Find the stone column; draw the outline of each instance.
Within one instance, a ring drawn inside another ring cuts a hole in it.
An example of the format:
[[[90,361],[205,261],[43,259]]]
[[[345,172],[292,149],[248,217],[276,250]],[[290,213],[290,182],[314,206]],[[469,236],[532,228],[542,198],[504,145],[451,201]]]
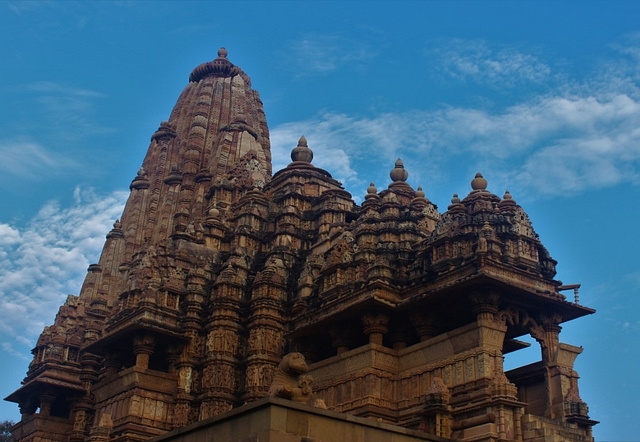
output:
[[[406,324],[392,323],[391,330],[389,333],[389,337],[392,344],[394,350],[400,350],[406,348],[410,339],[411,333]]]
[[[283,325],[284,305],[287,295],[288,266],[279,254],[273,254],[267,258],[264,269],[256,275],[252,289],[250,308],[251,312],[248,327],[249,334],[248,339],[247,366],[245,376],[245,394],[242,398],[246,401],[253,401],[267,395],[273,376],[283,352],[284,342],[284,329]]]
[[[153,353],[154,346],[155,342],[154,337],[148,333],[140,334],[134,337],[133,342],[133,352],[136,357],[135,368],[139,370],[145,370],[149,368],[149,363],[150,357]]]
[[[104,365],[107,377],[110,377],[118,373],[122,365],[122,362],[117,351],[113,349],[109,349],[105,356],[105,361]]]
[[[562,328],[559,324],[562,318],[558,315],[554,315],[550,316],[542,315],[541,320],[541,325],[545,335],[545,346],[542,347],[542,355],[544,363],[553,363],[557,362],[557,358],[559,341],[559,334]]]
[[[103,414],[98,424],[91,429],[89,440],[91,442],[108,442],[113,425],[111,417],[109,414]]]
[[[85,437],[85,433],[87,426],[87,417],[89,413],[90,407],[85,403],[79,404],[74,407],[73,418],[73,429],[69,436],[69,442],[83,442]]]
[[[367,312],[362,315],[363,331],[369,338],[369,343],[382,346],[383,344],[383,337],[388,332],[389,316],[380,312]]]
[[[473,292],[470,297],[473,304],[472,311],[476,314],[478,322],[487,321],[495,321],[499,311],[498,307],[499,295],[491,291],[482,291]]]
[[[47,390],[39,395],[40,405],[40,410],[39,414],[43,416],[49,416],[50,414],[52,405],[55,399],[55,394],[51,390]]]
[[[19,408],[21,415],[21,420],[25,420],[36,412],[37,408],[34,404],[32,400],[29,399],[28,402],[20,402],[19,404]]]
[[[332,339],[332,345],[336,350],[337,356],[345,352],[350,350],[354,344],[353,331],[352,327],[348,324],[344,323],[334,324],[329,327],[328,332]]]
[[[421,312],[416,312],[411,315],[411,321],[414,327],[416,332],[419,337],[421,342],[429,339],[438,335],[438,329],[436,326],[436,322],[435,318],[429,316]]]

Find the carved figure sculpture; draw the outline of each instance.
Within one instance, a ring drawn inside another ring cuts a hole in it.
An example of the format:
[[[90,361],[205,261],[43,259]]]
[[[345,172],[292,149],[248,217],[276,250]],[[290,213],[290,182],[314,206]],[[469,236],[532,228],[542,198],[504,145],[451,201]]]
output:
[[[322,408],[327,408],[323,400],[314,398],[311,386],[314,379],[309,375],[304,375],[309,370],[304,357],[301,353],[293,352],[284,356],[275,374],[269,390],[269,395],[282,398],[289,399],[296,402],[303,403]]]

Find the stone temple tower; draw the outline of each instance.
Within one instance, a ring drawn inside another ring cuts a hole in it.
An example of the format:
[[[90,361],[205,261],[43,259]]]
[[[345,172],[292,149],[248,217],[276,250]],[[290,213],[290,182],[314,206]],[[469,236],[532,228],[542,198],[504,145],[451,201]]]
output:
[[[316,394],[332,412],[346,413],[413,430],[420,440],[502,441],[591,440],[592,421],[578,391],[578,375],[572,366],[581,349],[559,341],[560,324],[594,312],[560,294],[571,287],[554,280],[556,264],[536,235],[527,215],[507,191],[502,198],[491,193],[481,173],[472,180],[470,193],[462,199],[456,196],[442,214],[420,188],[411,188],[401,159],[390,172],[391,184],[380,193],[372,182],[360,207],[329,173],[312,165],[313,153],[303,136],[291,153],[292,163],[272,176],[269,135],[262,103],[248,76],[229,61],[223,48],[214,61],[195,67],[169,118],[155,131],[122,216],[108,234],[99,262],[90,266],[79,296],[70,296],[38,340],[24,384],[6,399],[18,403],[23,417],[12,431],[19,442],[137,442],[226,413],[265,397],[283,355],[294,350],[305,356]],[[529,346],[517,337],[531,334],[541,347],[541,361],[504,373],[502,355]]]

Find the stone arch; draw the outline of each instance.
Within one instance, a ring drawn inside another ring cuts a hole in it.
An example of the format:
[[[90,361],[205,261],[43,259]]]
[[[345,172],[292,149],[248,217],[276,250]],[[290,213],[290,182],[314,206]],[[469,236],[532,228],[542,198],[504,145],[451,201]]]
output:
[[[498,312],[498,319],[506,325],[516,326],[520,326],[526,329],[529,333],[543,348],[547,346],[546,341],[546,336],[543,327],[523,309],[514,306],[510,306]]]

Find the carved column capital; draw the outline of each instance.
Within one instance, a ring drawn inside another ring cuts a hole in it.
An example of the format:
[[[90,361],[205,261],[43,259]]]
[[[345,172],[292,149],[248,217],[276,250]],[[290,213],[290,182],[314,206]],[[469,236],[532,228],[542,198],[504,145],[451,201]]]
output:
[[[400,323],[394,322],[389,333],[389,340],[391,341],[392,345],[395,350],[399,350],[407,347],[407,343],[411,340],[412,332],[409,326],[406,322]]]
[[[435,318],[424,313],[420,312],[413,312],[410,318],[416,332],[420,338],[421,342],[427,340],[438,335],[439,331],[438,332],[437,322]]]
[[[473,305],[472,309],[473,313],[477,315],[477,320],[490,320],[492,321],[496,319],[499,311],[498,307],[500,298],[498,294],[492,291],[477,291],[470,294],[470,299]]]
[[[369,338],[369,342],[372,344],[383,345],[383,336],[388,332],[389,316],[380,312],[367,312],[362,315],[361,319],[363,324],[363,331]]]
[[[343,323],[341,324],[334,324],[329,327],[328,332],[332,339],[332,345],[336,350],[338,355],[339,355],[349,350],[354,344],[354,335],[352,325]]]
[[[150,357],[153,353],[155,341],[154,336],[148,333],[136,335],[133,339],[133,352],[136,357],[136,368],[141,369],[147,369],[149,365],[149,361]]]
[[[23,399],[19,404],[19,408],[21,415],[21,420],[24,420],[35,413],[37,409],[37,405],[35,404],[33,400],[29,399],[25,401]]]
[[[56,397],[53,391],[49,390],[46,390],[38,396],[40,401],[40,414],[44,416],[49,416],[53,402],[55,401]]]
[[[539,321],[545,331],[550,332],[554,332],[559,333],[562,328],[559,324],[562,322],[562,316],[556,312],[552,314],[541,314]]]

